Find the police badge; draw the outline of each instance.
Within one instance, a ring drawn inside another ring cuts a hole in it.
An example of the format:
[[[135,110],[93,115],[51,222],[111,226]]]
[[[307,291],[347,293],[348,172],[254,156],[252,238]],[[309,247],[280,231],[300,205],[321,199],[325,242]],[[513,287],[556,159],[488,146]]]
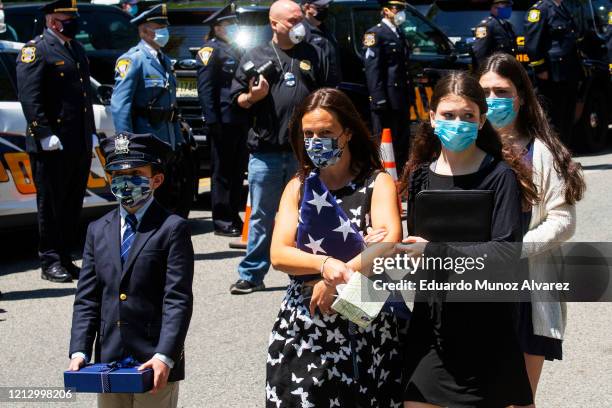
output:
[[[22,48],[21,53],[21,61],[25,63],[30,63],[36,60],[36,47],[30,46]]]
[[[120,135],[116,137],[114,142],[115,152],[116,155],[121,154],[128,154],[129,152],[129,141],[126,135],[124,134],[120,134]]]

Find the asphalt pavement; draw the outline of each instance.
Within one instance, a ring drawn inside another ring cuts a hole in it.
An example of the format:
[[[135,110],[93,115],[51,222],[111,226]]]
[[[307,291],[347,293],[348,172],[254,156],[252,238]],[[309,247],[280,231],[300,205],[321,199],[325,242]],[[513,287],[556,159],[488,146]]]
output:
[[[278,310],[288,279],[283,273],[271,270],[266,278],[266,291],[244,296],[230,296],[228,288],[237,278],[236,268],[244,252],[227,247],[233,239],[213,236],[208,194],[204,193],[190,217],[195,252],[194,311],[186,346],[186,380],[181,383],[179,407],[263,407],[265,395],[265,367],[268,336]],[[36,257],[36,234],[31,230],[0,234],[2,249],[0,253],[0,344],[0,387],[63,387],[63,372],[68,364],[68,351],[72,306],[76,284],[56,284],[41,280]],[[568,304],[569,315],[562,362],[546,362],[537,397],[538,407],[612,407],[612,303],[607,303]],[[577,206],[578,222],[574,241],[612,241],[612,149],[603,154],[578,158],[585,168],[588,189],[585,199]],[[63,406],[72,407],[95,407],[95,395],[79,394],[74,402],[66,403],[48,403],[32,402],[14,403],[0,402],[0,406],[15,407]],[[207,189],[207,182],[200,184]]]

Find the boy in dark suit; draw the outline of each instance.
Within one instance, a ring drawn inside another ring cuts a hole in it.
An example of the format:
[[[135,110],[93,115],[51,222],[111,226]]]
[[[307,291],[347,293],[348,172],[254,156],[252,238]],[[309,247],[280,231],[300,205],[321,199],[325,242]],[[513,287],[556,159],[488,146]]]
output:
[[[82,270],[75,298],[70,345],[70,370],[79,370],[90,358],[95,337],[95,361],[107,363],[130,356],[143,363],[140,369],[150,368],[154,369],[154,388],[150,394],[98,394],[98,407],[176,407],[178,400],[178,381],[184,379],[184,343],[192,313],[193,301],[192,288],[194,255],[187,221],[163,209],[153,197],[153,191],[164,182],[163,159],[170,150],[170,146],[149,133],[141,135],[121,133],[100,142],[106,158],[105,170],[111,174],[111,190],[120,203],[120,207],[89,225],[83,257]]]

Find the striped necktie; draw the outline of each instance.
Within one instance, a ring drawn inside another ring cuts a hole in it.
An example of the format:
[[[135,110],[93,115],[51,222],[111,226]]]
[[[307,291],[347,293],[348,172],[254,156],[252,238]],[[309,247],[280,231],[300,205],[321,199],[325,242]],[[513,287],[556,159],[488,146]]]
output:
[[[125,263],[128,257],[131,246],[134,240],[136,231],[136,227],[138,222],[134,214],[128,214],[125,218],[126,227],[124,232],[122,241],[121,246],[121,257],[122,265]]]

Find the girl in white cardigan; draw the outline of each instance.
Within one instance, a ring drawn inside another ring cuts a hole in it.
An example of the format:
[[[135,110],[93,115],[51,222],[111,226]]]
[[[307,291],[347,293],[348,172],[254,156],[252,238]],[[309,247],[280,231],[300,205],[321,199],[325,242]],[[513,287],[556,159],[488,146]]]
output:
[[[534,183],[538,190],[540,201],[524,213],[523,257],[528,258],[530,278],[537,279],[557,276],[556,263],[546,261],[558,254],[560,244],[570,239],[575,230],[575,203],[584,197],[585,185],[580,165],[572,161],[570,152],[560,141],[553,130],[538,100],[525,70],[515,58],[507,54],[497,53],[488,58],[482,65],[479,73],[480,83],[488,97],[487,101],[489,108],[488,119],[501,135],[504,143],[508,148],[518,148],[524,150],[524,160],[531,164]],[[525,362],[535,400],[535,395],[544,360],[562,359],[562,342],[566,321],[566,308],[564,302],[534,302],[523,303],[520,326],[520,336],[525,357]]]

